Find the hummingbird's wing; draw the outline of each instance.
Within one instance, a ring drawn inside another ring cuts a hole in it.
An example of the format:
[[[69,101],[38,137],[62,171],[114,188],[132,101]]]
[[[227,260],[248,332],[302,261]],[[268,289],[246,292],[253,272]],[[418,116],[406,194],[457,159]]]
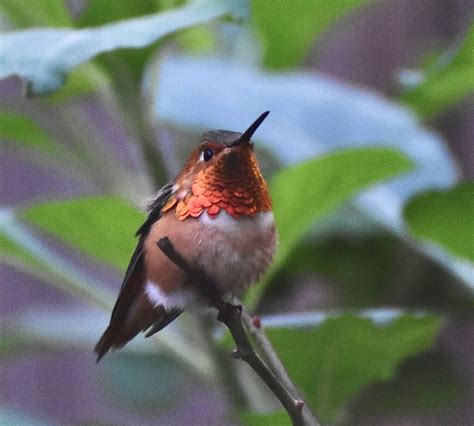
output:
[[[182,311],[178,310],[165,311],[162,307],[153,307],[144,293],[144,285],[146,280],[144,264],[144,251],[143,244],[152,226],[161,216],[161,210],[173,194],[173,183],[169,183],[160,190],[148,209],[149,213],[148,217],[136,233],[139,237],[138,245],[133,253],[124,278],[120,291],[111,316],[110,324],[97,344],[94,350],[97,355],[97,362],[107,353],[110,348],[120,348],[139,333],[146,330],[152,326],[147,337],[159,331],[180,315]]]

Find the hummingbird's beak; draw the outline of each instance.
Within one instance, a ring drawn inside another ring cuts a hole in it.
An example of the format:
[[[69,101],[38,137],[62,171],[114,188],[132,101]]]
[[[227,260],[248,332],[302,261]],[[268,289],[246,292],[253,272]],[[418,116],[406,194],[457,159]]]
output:
[[[251,138],[257,129],[265,119],[271,111],[267,111],[263,113],[262,113],[238,139],[234,142],[228,145],[228,147],[233,147],[238,146],[245,143],[249,143],[251,139]]]

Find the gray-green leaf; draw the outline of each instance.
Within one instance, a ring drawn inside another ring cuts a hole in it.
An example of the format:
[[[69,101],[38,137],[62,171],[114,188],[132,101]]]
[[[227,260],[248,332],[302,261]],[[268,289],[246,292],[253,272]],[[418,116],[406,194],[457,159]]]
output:
[[[0,78],[12,75],[19,75],[27,80],[29,92],[37,94],[45,94],[58,89],[64,84],[66,77],[75,67],[90,60],[99,54],[122,48],[143,48],[171,33],[229,15],[240,18],[245,7],[243,0],[212,0],[204,2],[196,2],[182,8],[94,28],[77,30],[65,29],[36,29],[0,34]]]

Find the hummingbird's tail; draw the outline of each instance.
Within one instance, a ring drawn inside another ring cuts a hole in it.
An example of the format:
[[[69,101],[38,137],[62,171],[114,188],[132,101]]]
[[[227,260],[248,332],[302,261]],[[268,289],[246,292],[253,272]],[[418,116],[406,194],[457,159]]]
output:
[[[156,333],[168,325],[182,313],[182,310],[173,310],[167,313],[162,307],[156,308],[152,308],[148,301],[145,301],[146,307],[141,306],[138,310],[137,315],[124,324],[113,320],[104,333],[95,347],[94,351],[97,355],[97,363],[111,349],[118,349],[122,347],[129,341],[142,331],[148,331],[145,337],[149,337]]]
[[[142,331],[146,330],[155,323],[160,316],[160,312],[156,311],[145,298],[147,297],[143,293],[138,295],[137,300],[133,301],[128,310],[122,315],[114,315],[108,327],[105,331],[93,351],[97,354],[97,363],[111,349],[117,349],[122,347],[129,341]]]
[[[95,347],[94,351],[97,355],[97,363],[111,349],[117,349],[122,347],[129,341],[141,332],[151,328],[147,335],[147,337],[159,331],[181,314],[182,310],[175,310],[167,311],[161,306],[153,307],[144,291],[145,280],[145,273],[143,263],[143,252],[140,243],[133,255],[126,274],[120,293],[113,310],[109,326],[105,331]]]

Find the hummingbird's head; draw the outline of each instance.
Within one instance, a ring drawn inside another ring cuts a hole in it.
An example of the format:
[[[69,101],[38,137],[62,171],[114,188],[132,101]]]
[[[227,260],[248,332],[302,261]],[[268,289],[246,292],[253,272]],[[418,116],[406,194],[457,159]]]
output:
[[[253,147],[251,140],[253,134],[268,115],[269,111],[260,115],[256,121],[243,133],[224,130],[220,130],[208,131],[202,135],[196,148],[183,169],[191,172],[195,175],[204,169],[213,168],[215,173],[239,173],[237,168],[240,162],[246,162],[254,160]]]
[[[216,205],[213,209],[207,208],[208,213],[213,216],[212,212],[217,210],[224,209],[235,217],[239,217],[243,214],[254,214],[260,211],[266,211],[271,209],[271,204],[266,183],[261,174],[254,152],[251,137],[270,112],[268,111],[259,116],[251,126],[243,133],[224,130],[209,131],[203,134],[196,148],[185,165],[182,171],[176,180],[177,198],[183,200],[182,205],[183,217],[200,215],[205,206]],[[192,205],[187,202],[193,199]]]

